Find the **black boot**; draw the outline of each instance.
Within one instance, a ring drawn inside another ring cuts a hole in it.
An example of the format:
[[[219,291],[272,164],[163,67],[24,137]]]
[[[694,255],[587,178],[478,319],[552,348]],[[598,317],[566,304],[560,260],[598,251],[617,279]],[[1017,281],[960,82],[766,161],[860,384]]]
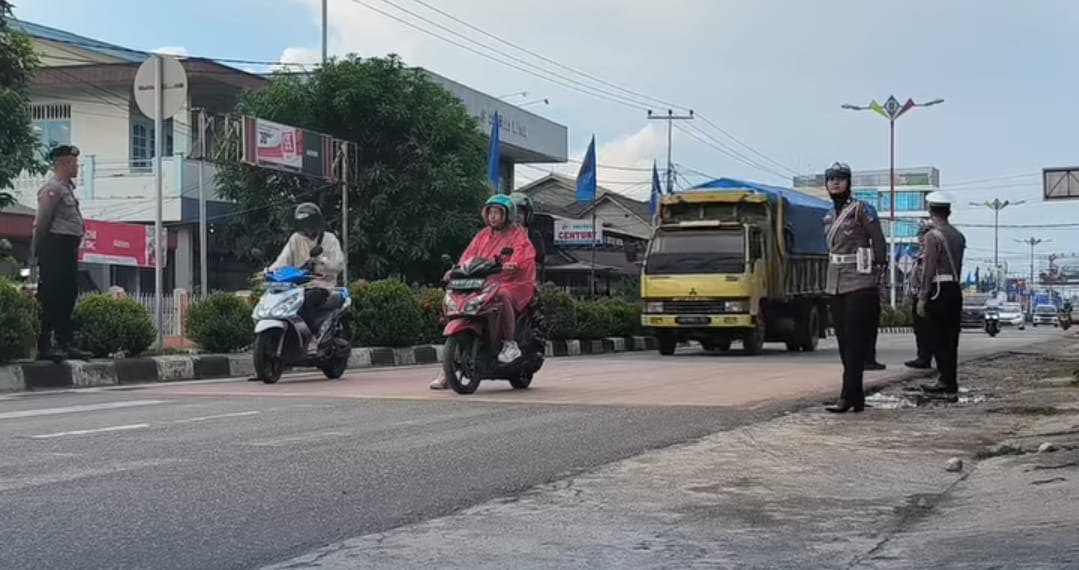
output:
[[[852,410],[855,414],[864,411],[865,403],[854,404],[842,399],[840,399],[833,405],[825,407],[826,411],[833,413],[845,413]]]
[[[885,364],[875,361],[867,362],[864,366],[864,371],[877,371],[886,370],[887,366]]]
[[[931,363],[928,361],[917,359],[916,359],[905,362],[905,366],[909,368],[916,369],[931,369]]]

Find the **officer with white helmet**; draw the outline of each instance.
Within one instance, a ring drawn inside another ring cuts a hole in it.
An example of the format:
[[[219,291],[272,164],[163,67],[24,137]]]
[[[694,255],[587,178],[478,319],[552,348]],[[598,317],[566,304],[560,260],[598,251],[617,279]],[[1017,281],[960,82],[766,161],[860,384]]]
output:
[[[936,358],[940,376],[936,384],[922,386],[924,391],[954,402],[958,397],[957,369],[958,363],[958,348],[962,308],[962,295],[960,279],[966,242],[965,236],[949,222],[953,202],[947,194],[937,191],[926,196],[932,226],[924,236],[923,257],[923,271],[917,288],[918,294],[916,307],[917,313],[928,321],[927,328],[932,352]]]

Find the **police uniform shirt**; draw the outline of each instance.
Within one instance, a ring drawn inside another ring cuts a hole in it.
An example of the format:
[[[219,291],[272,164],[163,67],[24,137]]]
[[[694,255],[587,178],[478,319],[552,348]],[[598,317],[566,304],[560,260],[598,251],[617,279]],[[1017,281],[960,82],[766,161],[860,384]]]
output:
[[[920,250],[915,258],[913,267],[911,271],[910,278],[908,282],[910,290],[908,294],[912,297],[917,298],[921,289],[921,283],[923,279],[924,269],[924,253]]]
[[[862,201],[851,199],[838,213],[833,207],[824,217],[825,232],[828,239],[830,258],[827,275],[827,292],[834,295],[839,295],[868,288],[876,288],[879,282],[879,265],[887,261],[887,252],[878,214],[872,206]],[[872,248],[874,268],[870,274],[858,273],[855,258],[860,248]]]
[[[951,276],[952,281],[958,283],[961,272],[966,240],[964,235],[951,224],[935,224],[933,229],[927,233],[925,237],[923,273],[918,286],[918,298],[923,301],[929,299],[936,290],[935,284],[939,282],[938,276]]]
[[[79,202],[74,194],[74,184],[70,181],[59,178],[54,176],[38,190],[38,206],[35,221],[35,236],[49,234],[78,237],[84,237],[84,223],[79,206]],[[39,229],[46,225],[46,229]]]

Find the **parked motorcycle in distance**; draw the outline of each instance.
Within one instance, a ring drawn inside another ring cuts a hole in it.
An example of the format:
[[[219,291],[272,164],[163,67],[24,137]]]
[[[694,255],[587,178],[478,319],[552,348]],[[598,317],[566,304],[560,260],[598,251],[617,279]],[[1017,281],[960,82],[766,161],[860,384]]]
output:
[[[444,331],[445,340],[443,360],[444,373],[450,387],[458,394],[473,394],[482,380],[508,380],[514,389],[529,388],[535,373],[543,366],[546,344],[546,329],[542,315],[538,308],[538,294],[527,309],[517,316],[516,335],[521,354],[515,361],[504,365],[496,359],[501,349],[501,339],[494,338],[489,323],[495,311],[501,310],[499,306],[493,303],[501,286],[497,278],[502,271],[502,259],[512,256],[513,250],[505,247],[498,259],[473,258],[465,266],[454,265],[448,256],[442,256],[443,262],[452,266],[449,272],[444,300],[444,314],[447,322]]]
[[[328,379],[340,378],[346,370],[351,353],[352,327],[350,311],[351,299],[347,288],[338,287],[331,291],[325,303],[315,311],[306,307],[304,285],[313,278],[308,263],[300,268],[289,266],[265,273],[267,288],[252,313],[256,335],[253,356],[256,379],[268,384],[276,383],[288,367],[315,367],[321,370]],[[317,245],[312,251],[312,258],[321,254],[321,248]]]
[[[1070,311],[1066,311],[1062,309],[1058,315],[1058,321],[1059,327],[1063,330],[1068,330],[1072,324],[1072,317]]]
[[[984,323],[984,331],[991,337],[995,337],[1000,331],[1000,316],[999,309],[995,307],[988,307],[985,312]]]

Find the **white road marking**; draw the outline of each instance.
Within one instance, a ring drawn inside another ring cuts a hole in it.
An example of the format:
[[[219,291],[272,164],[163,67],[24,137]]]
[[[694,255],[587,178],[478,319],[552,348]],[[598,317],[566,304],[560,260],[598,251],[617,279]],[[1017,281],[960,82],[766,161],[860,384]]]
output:
[[[136,407],[154,405],[168,403],[168,400],[135,400],[131,401],[127,401],[103,403],[50,408],[43,408],[0,413],[0,420],[65,414]]]
[[[80,479],[114,474],[122,472],[161,466],[187,460],[166,458],[166,459],[145,460],[120,463],[107,467],[71,470],[66,472],[43,474],[38,474],[22,477],[0,477],[0,492],[52,484],[71,482]]]
[[[260,447],[275,447],[294,443],[309,442],[323,439],[327,439],[352,435],[348,432],[330,431],[325,432],[319,432],[297,436],[276,439],[248,442],[245,444]]]
[[[32,439],[49,439],[70,436],[76,436],[92,434],[131,430],[148,428],[150,424],[145,423],[139,424],[132,424],[91,429],[70,431],[47,434],[28,436]]]
[[[182,424],[199,422],[217,419],[258,415],[263,412],[256,410],[254,411],[250,411],[227,413],[197,417],[187,418],[172,421],[173,424]]]

